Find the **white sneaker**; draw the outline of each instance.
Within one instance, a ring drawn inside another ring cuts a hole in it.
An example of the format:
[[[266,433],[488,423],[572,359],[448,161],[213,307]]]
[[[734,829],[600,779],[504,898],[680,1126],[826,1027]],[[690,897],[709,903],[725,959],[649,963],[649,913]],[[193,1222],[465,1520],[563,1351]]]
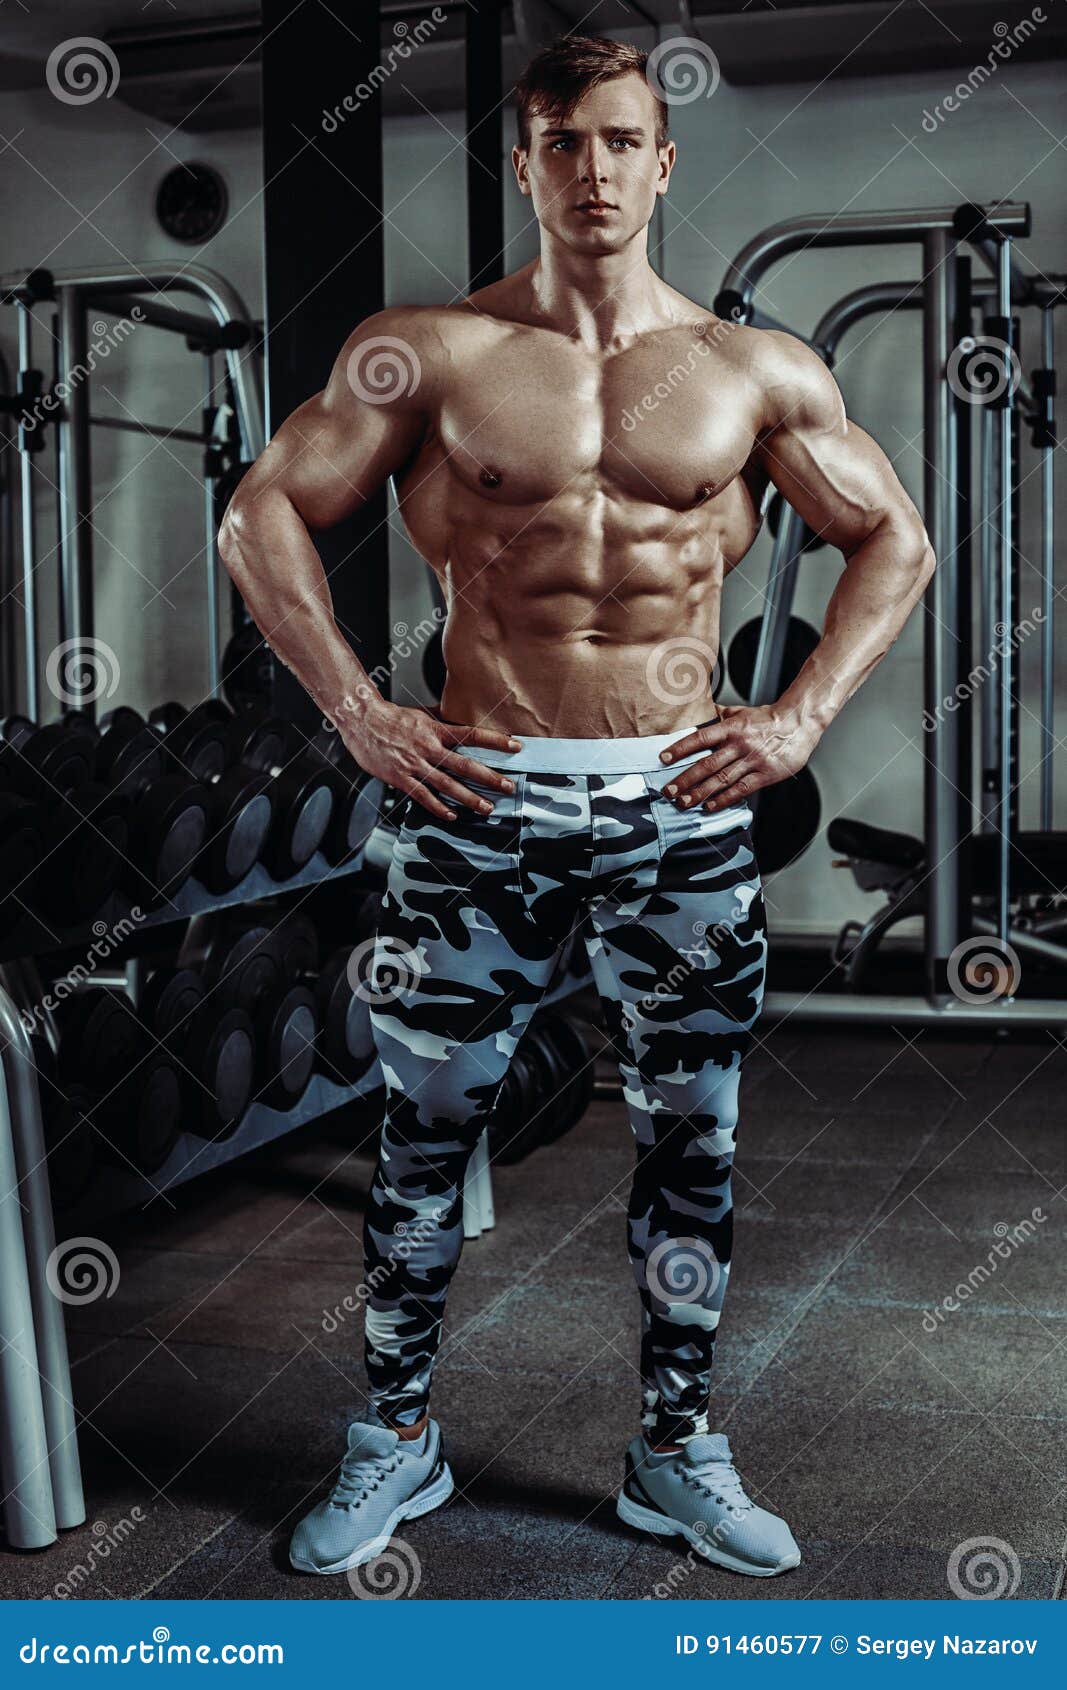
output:
[[[802,1555],[785,1520],[751,1502],[733,1465],[727,1435],[718,1432],[689,1438],[677,1454],[652,1452],[643,1435],[636,1436],[627,1448],[625,1479],[617,1500],[617,1513],[627,1524],[659,1536],[682,1535],[707,1559],[732,1570],[756,1576],[772,1576],[799,1565]]]
[[[400,1521],[431,1512],[450,1498],[455,1485],[444,1455],[440,1426],[431,1418],[422,1440],[403,1440],[390,1428],[357,1420],[348,1427],[348,1446],[331,1496],[314,1507],[295,1527],[290,1546],[290,1562],[295,1569],[323,1574],[349,1571],[381,1554]]]

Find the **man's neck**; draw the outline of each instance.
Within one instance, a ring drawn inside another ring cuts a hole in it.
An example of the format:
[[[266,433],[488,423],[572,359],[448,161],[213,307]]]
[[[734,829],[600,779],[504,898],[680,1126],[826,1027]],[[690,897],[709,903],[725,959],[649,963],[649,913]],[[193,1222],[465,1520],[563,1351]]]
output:
[[[607,350],[627,344],[633,338],[673,320],[670,292],[648,264],[646,240],[635,240],[618,252],[596,256],[577,254],[543,232],[541,256],[529,268],[529,283],[538,316],[593,350]]]

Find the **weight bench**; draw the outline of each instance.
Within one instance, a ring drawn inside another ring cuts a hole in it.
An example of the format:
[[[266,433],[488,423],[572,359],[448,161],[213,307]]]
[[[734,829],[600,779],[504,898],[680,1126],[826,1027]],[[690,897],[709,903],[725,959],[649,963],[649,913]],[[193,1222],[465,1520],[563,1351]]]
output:
[[[851,990],[864,990],[871,964],[881,940],[893,925],[910,915],[926,915],[930,884],[924,842],[910,835],[874,826],[854,818],[838,817],[827,826],[827,838],[832,850],[841,854],[839,865],[850,867],[862,891],[886,891],[889,901],[865,923],[854,920],[844,923],[833,946],[832,957]],[[1067,832],[1019,832],[1010,854],[1010,882],[1013,899],[1025,895],[1052,897],[1067,891]],[[996,898],[999,881],[999,836],[994,833],[973,834],[961,846],[961,870],[974,898]]]

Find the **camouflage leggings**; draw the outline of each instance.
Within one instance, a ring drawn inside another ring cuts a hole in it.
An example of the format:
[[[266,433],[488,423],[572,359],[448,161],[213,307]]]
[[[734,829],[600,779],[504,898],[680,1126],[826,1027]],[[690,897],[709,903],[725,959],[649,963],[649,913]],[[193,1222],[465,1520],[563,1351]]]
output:
[[[732,1251],[731,1179],[741,1061],[762,1001],[766,956],[764,907],[747,806],[685,812],[659,793],[677,769],[658,760],[680,733],[614,740],[522,737],[522,751],[471,753],[514,774],[515,793],[496,795],[488,817],[462,806],[453,822],[440,820],[409,798],[392,859],[371,968],[371,1021],[387,1090],[380,1154],[365,1222],[366,1363],[373,1407],[393,1424],[412,1425],[425,1411],[450,1280],[461,1252],[463,1176],[516,1048],[574,931],[583,925],[592,971],[619,1066],[637,1153],[628,1211],[628,1248],[642,1306],[642,1424],[653,1443],[705,1432],[712,1357]],[[591,1210],[606,1195],[588,1192]]]

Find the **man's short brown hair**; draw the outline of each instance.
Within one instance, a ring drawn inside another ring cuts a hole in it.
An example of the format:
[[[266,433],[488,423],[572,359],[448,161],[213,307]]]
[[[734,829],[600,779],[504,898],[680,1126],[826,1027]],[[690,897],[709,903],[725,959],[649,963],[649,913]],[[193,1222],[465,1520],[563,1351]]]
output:
[[[572,34],[560,36],[532,59],[516,85],[518,136],[519,146],[528,152],[531,140],[530,119],[534,114],[562,124],[589,88],[632,72],[645,76],[648,55],[635,45],[597,36]],[[656,146],[664,146],[668,138],[668,107],[649,84],[657,107]]]

